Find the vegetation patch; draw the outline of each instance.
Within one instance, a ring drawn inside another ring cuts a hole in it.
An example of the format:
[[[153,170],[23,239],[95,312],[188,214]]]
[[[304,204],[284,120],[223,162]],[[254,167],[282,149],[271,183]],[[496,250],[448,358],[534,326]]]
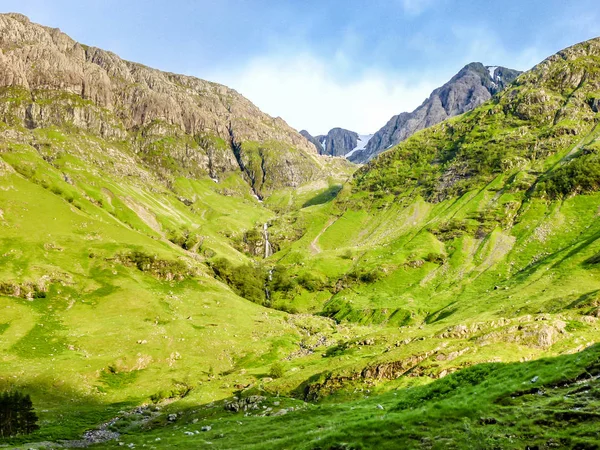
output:
[[[127,266],[135,267],[142,272],[146,272],[160,279],[168,281],[181,281],[195,275],[195,271],[182,261],[167,260],[158,258],[156,255],[152,255],[139,251],[132,251],[132,252],[120,254],[111,260]]]

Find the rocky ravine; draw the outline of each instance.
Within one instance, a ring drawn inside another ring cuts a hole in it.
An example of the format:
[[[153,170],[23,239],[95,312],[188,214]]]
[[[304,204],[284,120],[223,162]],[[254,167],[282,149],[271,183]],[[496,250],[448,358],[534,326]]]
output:
[[[357,163],[364,163],[370,160],[380,153],[406,139],[418,131],[441,122],[448,118],[470,111],[483,103],[514,81],[521,72],[503,67],[487,66],[476,62],[467,65],[447,83],[432,92],[429,98],[420,106],[412,112],[405,112],[395,116],[370,139],[364,150],[359,150],[348,156],[350,160]]]
[[[246,179],[258,195],[275,187],[294,186],[329,175],[323,172],[325,164],[311,143],[279,118],[273,118],[265,114],[243,96],[228,87],[193,77],[164,72],[121,59],[113,53],[78,43],[57,29],[34,24],[21,14],[0,14],[0,101],[0,120],[12,126],[23,126],[30,129],[50,126],[75,127],[106,139],[126,140],[134,144],[141,156],[162,150],[194,175],[207,174],[216,179],[223,172],[241,169]],[[170,138],[168,148],[164,148],[164,137]],[[275,170],[285,166],[285,171]]]

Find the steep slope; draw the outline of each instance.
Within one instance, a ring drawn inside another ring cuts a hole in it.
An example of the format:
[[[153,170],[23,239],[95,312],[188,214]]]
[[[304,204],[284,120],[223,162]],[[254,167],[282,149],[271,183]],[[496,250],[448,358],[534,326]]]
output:
[[[303,136],[310,142],[314,145],[316,149],[319,154],[324,154],[324,149],[319,139],[318,138],[323,136],[314,137],[306,130],[301,130],[300,133]]]
[[[355,152],[349,159],[358,163],[363,163],[372,159],[377,155],[411,136],[418,131],[441,122],[449,118],[471,110],[488,100],[511,83],[520,73],[515,70],[493,66],[484,66],[480,63],[471,63],[464,67],[447,83],[432,92],[429,98],[419,107],[411,113],[405,112],[391,118],[386,125],[377,132],[362,151]]]
[[[166,176],[192,175],[196,177],[206,175],[217,179],[230,172],[240,171],[257,196],[262,197],[280,187],[296,187],[306,182],[327,178],[331,173],[319,159],[313,146],[281,119],[269,117],[236,92],[224,86],[192,77],[163,72],[121,59],[113,53],[79,44],[58,30],[31,23],[26,17],[16,14],[0,14],[0,84],[4,101],[0,113],[2,120],[12,126],[21,125],[30,129],[52,126],[73,127],[106,139],[125,140],[153,168],[159,167]]]
[[[354,153],[364,150],[373,135],[361,135],[352,131],[340,128],[334,128],[329,131],[327,135],[319,135],[315,137],[311,136],[306,130],[301,131],[301,134],[314,144],[320,154],[334,156],[344,156],[350,159]]]
[[[577,349],[598,341],[599,324],[600,184],[600,114],[597,107],[600,96],[600,38],[565,49],[519,77],[511,87],[473,111],[420,132],[361,168],[332,202],[298,212],[291,223],[302,224],[303,236],[276,256],[275,272],[282,279],[298,280],[295,286],[272,293],[273,304],[292,310],[325,314],[343,323],[379,324],[388,330],[373,333],[373,349],[369,357],[345,363],[314,386],[315,393],[338,390],[345,380],[394,379],[404,374],[440,376],[476,361],[527,359]],[[340,347],[339,357],[354,349],[358,355],[358,348],[349,343]],[[279,236],[275,224],[272,236]],[[396,329],[402,330],[393,341]]]

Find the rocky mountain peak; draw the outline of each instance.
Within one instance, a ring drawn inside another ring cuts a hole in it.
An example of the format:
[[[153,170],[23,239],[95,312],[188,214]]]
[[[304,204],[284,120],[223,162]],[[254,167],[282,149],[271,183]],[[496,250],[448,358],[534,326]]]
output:
[[[344,156],[349,159],[352,154],[358,151],[362,151],[366,146],[368,142],[373,135],[361,135],[356,132],[337,127],[332,129],[325,135],[320,135],[313,137],[308,131],[304,130],[299,132],[305,137],[314,144],[320,154],[332,156]]]
[[[59,30],[32,23],[28,18],[20,14],[11,13],[0,15],[0,46],[3,51],[0,57],[0,86],[19,86],[31,90],[63,90],[76,95],[114,113],[127,129],[145,126],[156,120],[162,120],[181,129],[185,133],[193,134],[210,131],[225,139],[229,138],[229,124],[239,140],[253,140],[261,142],[272,140],[282,141],[310,153],[316,153],[313,147],[281,118],[273,118],[263,113],[253,104],[234,90],[222,85],[193,77],[164,72],[136,63],[123,60],[111,52],[78,43]],[[117,132],[106,126],[104,133]]]
[[[472,62],[463,67],[450,81],[433,91],[429,98],[420,106],[411,113],[402,113],[391,118],[386,125],[377,132],[369,141],[364,150],[354,152],[349,158],[354,162],[363,163],[368,161],[380,153],[406,139],[421,129],[427,128],[449,118],[471,110],[482,104],[515,80],[521,72],[498,66],[485,66],[479,62]]]

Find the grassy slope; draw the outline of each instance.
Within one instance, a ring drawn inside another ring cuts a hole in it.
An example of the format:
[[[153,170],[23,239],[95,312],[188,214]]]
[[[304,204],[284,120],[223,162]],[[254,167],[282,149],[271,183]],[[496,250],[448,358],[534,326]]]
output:
[[[499,448],[506,449],[539,448],[597,448],[600,441],[598,408],[600,399],[600,351],[597,344],[581,353],[525,363],[501,364],[486,364],[470,368],[427,385],[392,391],[384,394],[362,391],[361,399],[343,403],[308,404],[284,398],[268,397],[256,411],[234,413],[225,411],[222,402],[201,406],[180,404],[176,410],[180,414],[174,423],[167,422],[165,414],[142,425],[142,416],[122,416],[111,428],[122,433],[119,440],[93,448],[119,448],[122,444],[155,448],[192,448],[208,446],[218,449],[246,448],[251,449],[280,449],[291,448],[314,449],[407,448],[445,449],[462,448]],[[201,431],[204,426],[211,426],[210,431]],[[287,414],[276,416],[283,408]]]
[[[293,295],[277,294],[274,303],[300,311],[320,312],[343,322],[383,325],[387,330],[375,334],[388,352],[376,359],[393,361],[421,351],[431,352],[420,368],[433,375],[494,357],[512,361],[556,353],[597,341],[598,316],[599,270],[595,257],[600,251],[598,212],[600,205],[597,151],[599,143],[598,113],[589,105],[600,91],[600,78],[597,66],[600,41],[594,40],[569,49],[519,78],[507,91],[476,110],[415,135],[358,172],[353,183],[343,189],[335,202],[303,209],[282,224],[302,223],[306,234],[272,259],[297,280],[308,274],[324,286],[321,291],[298,287]],[[467,352],[450,365],[436,361],[440,335],[445,339],[459,338],[455,350]],[[407,352],[395,346],[395,340],[404,337],[427,340]],[[359,363],[349,370],[360,371]]]
[[[277,311],[269,310],[240,298],[214,279],[204,263],[209,257],[223,255],[242,264],[250,259],[233,247],[230,237],[270,220],[275,214],[259,205],[236,173],[216,183],[209,179],[177,178],[172,190],[117,143],[108,143],[83,134],[72,134],[56,129],[40,129],[32,136],[23,130],[20,142],[5,141],[0,170],[0,279],[2,284],[0,330],[0,386],[26,389],[43,409],[39,439],[78,436],[84,429],[113,414],[120,403],[135,404],[149,400],[150,395],[177,396],[191,386],[191,397],[202,403],[230,395],[236,383],[249,384],[268,373],[271,363],[294,351],[306,328]],[[182,262],[173,269],[174,280],[114,259],[138,250],[161,261]],[[186,251],[166,239],[174,232],[185,228],[200,236],[200,245],[192,251]],[[44,144],[41,152],[25,143],[32,138]],[[327,321],[315,319],[317,329],[322,323],[331,328]],[[186,279],[177,281],[178,269]],[[179,199],[192,199],[188,207]],[[223,195],[224,189],[237,195]]]

